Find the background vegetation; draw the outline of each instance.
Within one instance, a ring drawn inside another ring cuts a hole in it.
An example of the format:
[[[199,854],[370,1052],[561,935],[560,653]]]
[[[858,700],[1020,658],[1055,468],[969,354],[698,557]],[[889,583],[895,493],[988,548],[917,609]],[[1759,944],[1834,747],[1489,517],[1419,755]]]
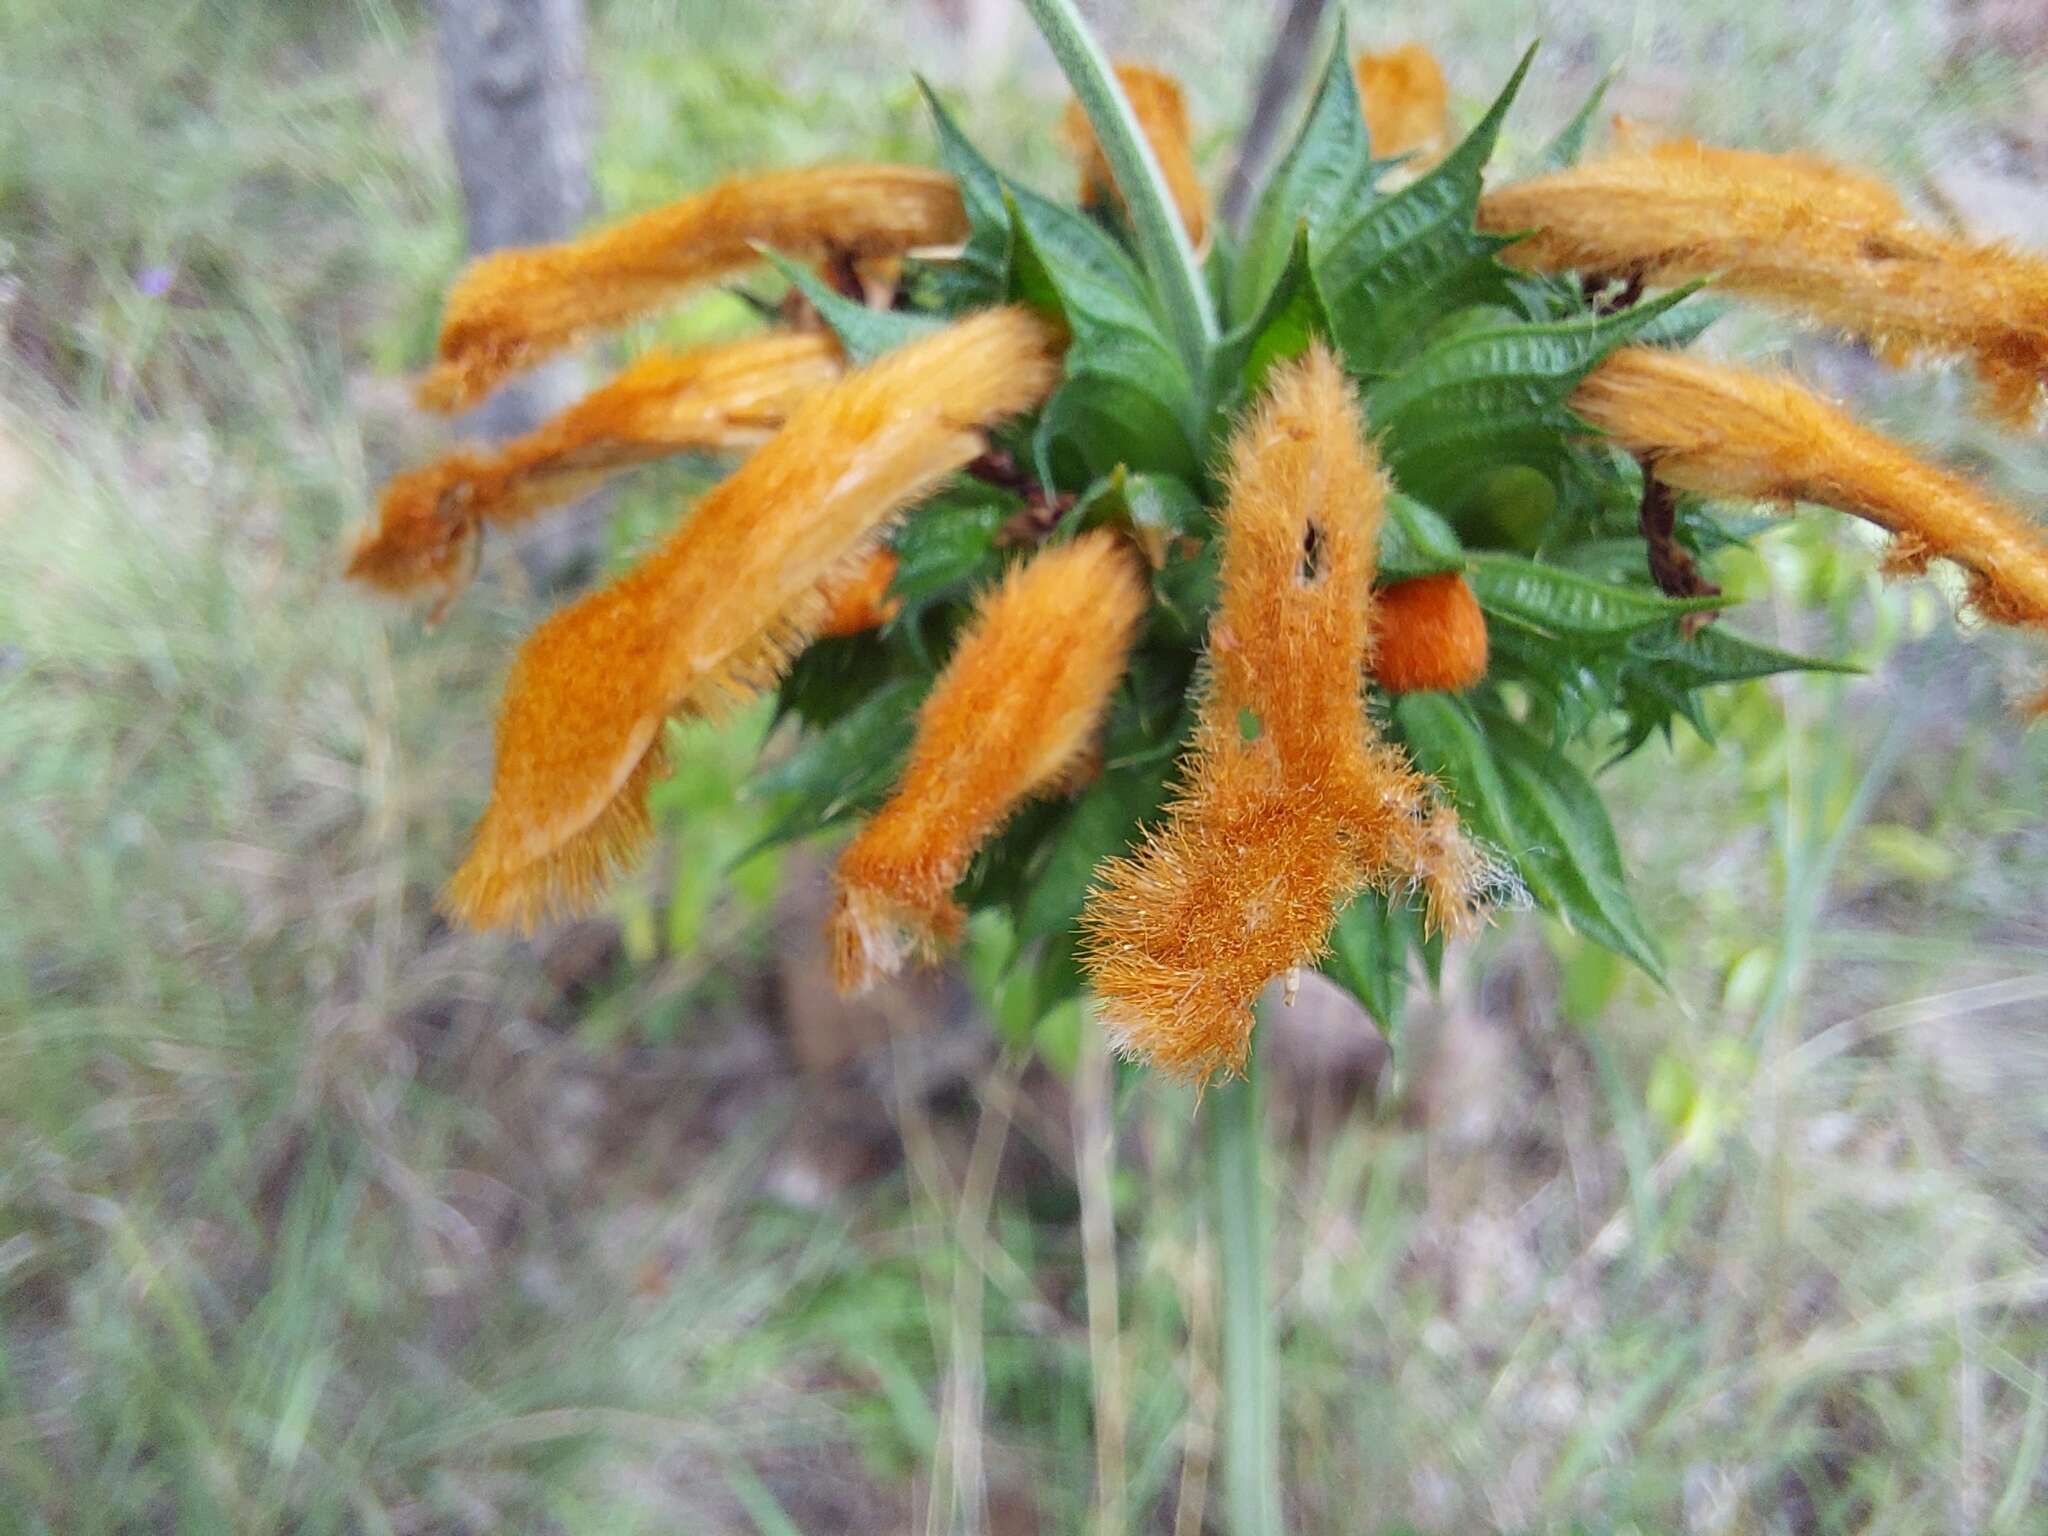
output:
[[[337,553],[386,474],[434,445],[405,395],[462,244],[422,14],[410,6],[184,0],[137,15],[114,0],[0,0],[0,1527],[0,1531],[896,1531],[954,1503],[992,1532],[1083,1528],[1105,1424],[1090,1391],[1114,1358],[1133,1527],[1197,1532],[1216,1399],[1186,1096],[1107,1068],[1076,1034],[1040,1041],[1051,1068],[997,1055],[973,967],[846,1011],[823,996],[816,857],[753,862],[714,880],[758,825],[743,789],[761,722],[700,734],[659,804],[673,837],[609,917],[524,943],[450,933],[430,909],[486,784],[490,705],[510,648],[537,611],[509,557],[437,635],[337,585]],[[1298,1530],[2048,1531],[2048,733],[2021,737],[2001,707],[2038,662],[1994,637],[1959,637],[1933,587],[1878,588],[1853,533],[1797,526],[1722,575],[1758,600],[1735,621],[1780,645],[1847,650],[1871,676],[1786,678],[1731,695],[1712,746],[1686,735],[1625,765],[1615,809],[1648,915],[1674,942],[1675,998],[1529,917],[1462,951],[1390,1053],[1322,993],[1281,1019],[1273,1079],[1288,1476]],[[1534,35],[1547,45],[1505,153],[1532,146],[1613,62],[1619,110],[1735,143],[1818,147],[1882,168],[1926,211],[2048,242],[2048,55],[2023,6],[1912,0],[1512,3],[1357,8],[1355,37],[1435,45],[1469,115]],[[756,8],[697,0],[611,0],[593,9],[603,206],[639,208],[731,168],[856,153],[931,157],[908,66],[936,75],[981,141],[1042,185],[1061,181],[1055,76],[1018,24],[960,32],[910,2],[799,0],[765,30]],[[1957,379],[1892,375],[1809,337],[1797,365],[2038,509],[2048,504],[2045,442],[1970,425]],[[1181,70],[1216,147],[1241,119],[1269,14],[1218,3],[1115,6],[1113,42]],[[619,550],[661,526],[701,468],[645,474],[618,502]],[[1117,1264],[1122,1329],[1090,1339],[1084,1270]],[[1085,1193],[1114,1202],[1120,1244],[1086,1256],[1075,1216]],[[738,322],[715,298],[663,325],[701,335]],[[1784,332],[1754,321],[1719,334],[1752,355]],[[1076,1157],[1113,1114],[1116,1158]]]

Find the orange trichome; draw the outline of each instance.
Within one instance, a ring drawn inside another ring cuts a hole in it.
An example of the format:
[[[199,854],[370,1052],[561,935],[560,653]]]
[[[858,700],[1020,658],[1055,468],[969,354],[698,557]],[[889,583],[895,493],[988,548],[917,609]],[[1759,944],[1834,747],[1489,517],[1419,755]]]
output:
[[[1160,166],[1165,181],[1191,245],[1201,250],[1208,235],[1209,202],[1194,160],[1189,117],[1181,87],[1171,75],[1142,65],[1124,62],[1114,68],[1139,125]],[[1062,134],[1081,166],[1080,201],[1085,207],[1122,206],[1122,196],[1079,101],[1069,102],[1062,119]]]
[[[1968,570],[1974,606],[1995,622],[2048,629],[2048,533],[1967,481],[1925,462],[1902,445],[1869,429],[1789,378],[1761,374],[1660,349],[1626,348],[1611,355],[1584,379],[1571,400],[1574,411],[1640,458],[1665,485],[1703,495],[1821,504],[1864,518],[1894,534],[1895,565],[1912,568],[1938,556]]]
[[[1480,206],[1480,228],[1502,234],[1531,233],[1503,254],[1514,265],[1663,284],[1710,277],[1732,291],[1779,302],[1869,341],[1894,360],[1920,353],[1971,355],[2001,414],[2023,422],[2039,404],[2048,378],[2048,260],[2004,245],[1971,243],[1915,224],[1892,191],[1868,178],[1810,156],[1761,154],[1678,140],[1622,150],[1606,158],[1488,192]]]
[[[420,400],[431,409],[451,410],[470,405],[505,379],[597,330],[618,327],[674,299],[681,291],[754,264],[757,242],[799,259],[882,257],[963,238],[966,220],[954,180],[939,171],[900,165],[838,165],[733,178],[687,198],[566,243],[491,252],[464,270],[448,297],[436,364],[420,387]]]
[[[1441,155],[1449,140],[1448,85],[1436,58],[1426,47],[1412,42],[1384,52],[1362,52],[1354,59],[1354,70],[1373,155],[1383,157],[1415,153],[1417,165],[1426,166]]]
[[[1130,856],[1105,862],[1083,917],[1084,955],[1110,1036],[1124,1052],[1194,1081],[1242,1067],[1253,1023],[1249,1005],[1268,980],[1321,954],[1337,912],[1364,887],[1423,887],[1434,922],[1462,928],[1475,919],[1495,869],[1397,749],[1377,739],[1361,703],[1362,671],[1370,657],[1375,540],[1387,486],[1366,441],[1355,397],[1335,358],[1320,346],[1274,372],[1267,395],[1233,437],[1222,516],[1221,597],[1210,627],[1206,677],[1193,754],[1165,818]]]
[[[501,713],[494,789],[470,853],[446,894],[450,910],[473,925],[534,924],[550,914],[588,905],[609,875],[636,855],[648,829],[642,796],[656,770],[662,722],[673,714],[713,712],[772,683],[825,616],[831,580],[855,571],[901,513],[985,450],[984,428],[1042,401],[1057,378],[1057,340],[1044,322],[1019,308],[977,314],[887,355],[799,405],[781,431],[697,506],[690,518],[625,576],[558,611],[532,634],[515,662]]]
[[[384,490],[377,525],[356,545],[347,574],[393,593],[435,592],[444,606],[466,583],[475,565],[475,539],[482,525],[511,526],[586,493],[618,469],[682,451],[748,451],[766,441],[798,402],[835,381],[845,371],[837,344],[823,333],[769,335],[699,348],[683,354],[655,353],[637,360],[617,378],[529,433],[488,452],[464,449],[394,478]]]
[[[842,991],[856,991],[899,969],[908,954],[930,957],[957,937],[964,917],[951,895],[973,854],[1019,804],[1064,782],[1091,747],[1147,606],[1148,592],[1134,552],[1105,530],[1042,550],[980,599],[970,625],[921,708],[912,756],[891,799],[844,850],[837,866],[837,895],[830,926],[836,978]]]
[[[1488,662],[1488,639],[1483,612],[1469,584],[1455,571],[1418,577],[1388,585],[1377,592],[1371,676],[1388,692],[1396,694],[1429,690],[1462,691],[1484,678]]]

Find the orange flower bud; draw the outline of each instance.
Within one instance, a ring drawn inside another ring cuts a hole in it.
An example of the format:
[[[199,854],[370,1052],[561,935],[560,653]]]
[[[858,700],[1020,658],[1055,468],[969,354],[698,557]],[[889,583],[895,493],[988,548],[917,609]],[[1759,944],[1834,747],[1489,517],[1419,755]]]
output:
[[[1209,205],[1193,156],[1191,129],[1182,89],[1172,75],[1141,65],[1123,62],[1114,68],[1146,140],[1158,162],[1190,244],[1200,251],[1208,235]],[[1089,208],[1122,201],[1111,171],[1079,101],[1069,102],[1062,119],[1062,135],[1081,165],[1080,202]]]
[[[895,255],[916,247],[957,241],[965,236],[965,217],[956,185],[941,172],[911,166],[846,164],[729,179],[695,195],[564,244],[492,252],[465,270],[449,295],[435,366],[419,388],[422,405],[445,412],[471,405],[502,381],[597,330],[615,328],[670,302],[686,289],[754,264],[757,242],[803,260],[839,253],[854,258]]]
[[[958,935],[964,916],[950,896],[974,853],[1020,803],[1062,783],[1086,758],[1146,610],[1149,594],[1132,552],[1105,530],[1041,550],[978,601],[975,617],[920,711],[917,740],[898,790],[843,851],[837,869],[837,900],[829,928],[840,990],[854,992],[897,970],[912,951],[930,957]]]
[[[1352,387],[1332,355],[1320,346],[1273,373],[1267,396],[1233,437],[1222,526],[1221,598],[1210,628],[1207,682],[1192,760],[1163,825],[1150,831],[1132,856],[1105,862],[1083,917],[1084,955],[1110,1037],[1127,1053],[1194,1081],[1242,1067],[1252,1028],[1251,1001],[1271,977],[1320,956],[1336,913],[1365,886],[1424,888],[1434,922],[1461,928],[1476,919],[1481,901],[1502,879],[1399,751],[1375,739],[1360,696],[1373,619],[1371,579],[1386,486],[1368,447]]]
[[[829,577],[824,586],[825,611],[817,630],[817,638],[846,637],[881,627],[891,621],[901,609],[901,602],[888,594],[900,562],[892,550],[885,548],[874,550],[863,562],[842,576]]]
[[[1425,166],[1439,158],[1449,141],[1448,86],[1437,59],[1426,47],[1412,42],[1387,52],[1361,52],[1354,61],[1354,70],[1373,155],[1384,158],[1416,151],[1418,164]]]
[[[1974,605],[1995,622],[2048,629],[2048,533],[1969,483],[1920,459],[1903,446],[1862,426],[1791,379],[1764,375],[1655,348],[1625,348],[1611,355],[1574,391],[1572,409],[1640,458],[1664,483],[1696,494],[1785,502],[1810,501],[1864,518],[1892,532],[1905,568],[1940,556],[1970,572]]]
[[[1782,303],[1871,343],[1890,361],[1922,352],[1972,355],[2000,413],[2022,422],[2037,408],[2048,379],[2048,261],[2001,245],[1979,245],[1913,224],[1893,192],[1874,181],[1812,157],[1734,151],[1681,140],[1639,148],[1487,193],[1481,203],[1479,226],[1495,233],[1535,232],[1504,253],[1513,264],[1544,271],[1571,269],[1662,284],[1709,277],[1734,291]]]
[[[395,594],[437,590],[444,605],[460,592],[475,567],[475,538],[482,524],[512,525],[587,493],[616,470],[672,453],[747,450],[764,443],[798,402],[838,379],[845,369],[835,342],[824,334],[762,336],[676,354],[656,353],[639,359],[616,379],[527,434],[489,453],[466,449],[394,478],[385,489],[377,525],[357,544],[347,574]]]
[[[661,724],[671,714],[711,712],[771,685],[826,613],[826,579],[856,569],[903,511],[984,450],[983,428],[1041,402],[1058,377],[1056,341],[1048,325],[1023,309],[1004,308],[975,315],[887,355],[799,405],[782,431],[705,498],[669,538],[623,578],[559,610],[529,638],[513,668],[500,721],[494,795],[446,898],[450,911],[477,927],[510,921],[530,928],[544,916],[589,905],[610,873],[634,856],[648,829],[642,797],[656,770]]]
[[[1371,674],[1384,690],[1396,694],[1427,690],[1462,691],[1485,676],[1488,658],[1488,639],[1483,612],[1468,583],[1457,573],[1438,573],[1392,584],[1378,591]]]

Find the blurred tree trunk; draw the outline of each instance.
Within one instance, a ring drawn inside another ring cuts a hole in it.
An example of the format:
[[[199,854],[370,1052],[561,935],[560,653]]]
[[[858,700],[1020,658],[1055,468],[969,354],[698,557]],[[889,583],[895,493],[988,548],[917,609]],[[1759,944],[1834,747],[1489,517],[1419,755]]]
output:
[[[586,75],[583,0],[431,0],[438,33],[446,123],[466,207],[469,247],[473,255],[502,247],[557,241],[577,231],[591,208],[590,150],[592,111]],[[461,419],[464,431],[501,439],[527,431],[583,392],[588,378],[576,361],[562,358],[514,380]],[[570,579],[596,553],[596,507],[547,520],[524,540],[519,553],[536,588],[547,589]]]

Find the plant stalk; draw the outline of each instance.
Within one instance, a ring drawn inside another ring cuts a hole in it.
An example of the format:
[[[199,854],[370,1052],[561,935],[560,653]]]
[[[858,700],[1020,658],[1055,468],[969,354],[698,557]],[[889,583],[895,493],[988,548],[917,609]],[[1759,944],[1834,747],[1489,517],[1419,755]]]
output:
[[[1221,332],[1203,271],[1179,219],[1158,162],[1107,59],[1070,0],[1023,0],[1024,6],[1052,50],[1091,125],[1128,212],[1139,253],[1194,380],[1205,380]]]
[[[1228,1536],[1284,1536],[1279,1449],[1279,1387],[1273,1321],[1268,1304],[1271,1213],[1261,1168],[1262,1096],[1255,1052],[1245,1077],[1208,1090],[1201,1107],[1210,1184],[1212,1236],[1216,1258],[1216,1294],[1220,1307],[1222,1414],[1222,1500]]]

